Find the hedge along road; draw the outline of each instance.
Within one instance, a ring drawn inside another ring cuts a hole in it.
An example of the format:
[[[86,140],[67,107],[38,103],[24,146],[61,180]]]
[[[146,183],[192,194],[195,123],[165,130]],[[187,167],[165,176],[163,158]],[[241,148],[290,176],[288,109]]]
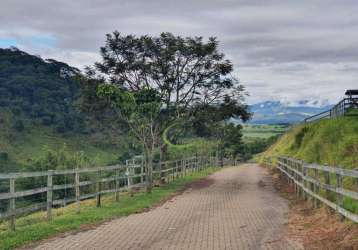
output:
[[[237,167],[226,168],[201,181],[194,184],[182,194],[175,197],[158,207],[147,212],[132,215],[110,221],[90,230],[49,240],[35,247],[35,249],[187,249],[302,249],[300,244],[288,238],[285,232],[288,220],[288,205],[286,200],[281,197],[275,192],[270,178],[264,169],[254,164],[245,164]]]

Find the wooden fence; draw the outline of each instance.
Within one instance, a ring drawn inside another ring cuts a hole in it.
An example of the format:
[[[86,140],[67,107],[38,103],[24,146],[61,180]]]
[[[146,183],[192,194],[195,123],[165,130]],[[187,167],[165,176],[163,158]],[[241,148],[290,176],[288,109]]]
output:
[[[109,193],[115,193],[115,198],[118,202],[120,192],[131,190],[132,188],[145,186],[146,180],[146,175],[143,162],[139,162],[133,161],[127,161],[126,165],[118,165],[101,167],[83,168],[67,170],[51,170],[44,172],[29,172],[0,174],[0,181],[4,182],[8,182],[8,192],[0,193],[0,202],[7,202],[8,207],[7,211],[0,213],[0,219],[9,219],[10,228],[14,231],[16,217],[36,211],[43,210],[47,210],[47,219],[51,220],[53,207],[65,206],[70,203],[77,202],[76,211],[80,213],[80,201],[91,198],[96,198],[96,205],[101,206],[101,195]],[[153,179],[160,179],[165,178],[169,181],[203,169],[212,166],[218,165],[218,158],[210,156],[197,156],[189,158],[163,162],[154,164]],[[20,200],[26,197],[36,196],[43,195],[43,201],[38,203],[31,202],[29,204]],[[39,184],[36,188],[22,190],[18,190],[16,183],[25,183]],[[224,164],[233,164],[233,162],[225,159]],[[22,207],[17,207],[17,203],[21,203]]]
[[[342,116],[358,115],[358,113],[356,112],[350,112],[358,109],[358,98],[345,98],[342,100],[332,108],[331,109],[309,117],[305,119],[304,120],[305,123],[316,121],[323,119],[327,119],[334,118]]]
[[[293,159],[288,157],[278,157],[277,162],[277,167],[287,178],[289,183],[294,185],[295,190],[298,196],[309,198],[314,202],[315,207],[319,206],[320,202],[337,211],[340,215],[342,220],[345,217],[357,223],[358,223],[358,215],[343,208],[344,197],[348,197],[358,202],[358,171],[314,164],[308,164],[300,160]],[[268,161],[272,164],[272,160]],[[352,190],[352,185],[355,190]]]

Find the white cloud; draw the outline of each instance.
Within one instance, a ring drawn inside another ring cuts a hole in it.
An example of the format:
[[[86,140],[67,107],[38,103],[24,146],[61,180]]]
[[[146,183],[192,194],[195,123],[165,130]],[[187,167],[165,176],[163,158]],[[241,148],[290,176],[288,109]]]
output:
[[[270,1],[256,0],[188,0],[176,1],[154,0],[102,0],[84,1],[54,0],[50,2],[45,0],[2,0],[0,11],[0,38],[15,39],[21,48],[31,53],[38,54],[45,58],[49,57],[66,62],[80,68],[99,60],[99,48],[104,42],[105,34],[116,29],[123,33],[146,34],[156,35],[163,31],[169,31],[179,35],[187,36],[200,35],[205,37],[218,36],[223,51],[235,64],[235,73],[250,93],[249,103],[267,100],[288,100],[295,101],[310,99],[321,102],[336,102],[344,93],[344,89],[357,88],[358,50],[358,15],[358,2],[354,0],[305,0],[297,1],[275,0]],[[34,45],[32,37],[50,37],[56,40],[53,46]]]

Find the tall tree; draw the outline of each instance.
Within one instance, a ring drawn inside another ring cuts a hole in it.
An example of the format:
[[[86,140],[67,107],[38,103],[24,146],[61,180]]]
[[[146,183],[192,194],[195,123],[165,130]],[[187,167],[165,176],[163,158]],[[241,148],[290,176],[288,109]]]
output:
[[[159,37],[143,36],[138,37],[131,35],[124,36],[116,31],[111,34],[107,34],[106,44],[101,48],[102,61],[95,64],[95,68],[102,77],[108,82],[100,87],[98,93],[101,97],[106,98],[119,112],[121,117],[126,121],[131,130],[142,144],[148,160],[152,158],[153,149],[159,142],[162,131],[171,123],[184,117],[195,115],[195,107],[200,107],[207,110],[219,106],[223,103],[233,105],[231,111],[225,108],[226,113],[220,119],[237,116],[245,120],[249,117],[246,106],[242,104],[244,89],[242,85],[232,76],[233,66],[218,49],[218,41],[214,37],[205,42],[202,37],[190,37],[184,38],[168,33],[162,33]],[[148,173],[151,174],[151,166],[148,164]],[[152,183],[148,183],[148,187],[149,191]]]

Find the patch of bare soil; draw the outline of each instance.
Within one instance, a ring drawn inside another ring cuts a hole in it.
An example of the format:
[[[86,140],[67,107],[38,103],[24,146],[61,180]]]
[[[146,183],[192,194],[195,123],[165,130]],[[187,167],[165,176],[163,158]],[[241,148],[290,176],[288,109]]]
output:
[[[271,174],[274,180],[274,185],[281,195],[290,200],[290,205],[291,207],[289,216],[288,233],[289,237],[294,238],[302,242],[305,249],[313,249],[318,250],[322,249],[329,250],[358,250],[358,225],[345,219],[344,223],[340,221],[336,213],[330,209],[324,206],[315,210],[311,203],[307,201],[297,199],[293,187],[287,184],[286,179],[282,178],[277,171],[272,171]]]
[[[208,177],[205,178],[201,179],[197,181],[188,184],[183,188],[186,189],[193,189],[195,190],[205,188],[213,184],[215,179]]]
[[[148,212],[156,208],[161,206],[167,202],[174,202],[176,197],[179,195],[183,194],[186,191],[190,189],[195,190],[195,189],[199,189],[207,187],[211,185],[215,182],[214,179],[210,178],[210,174],[209,176],[203,178],[192,182],[187,184],[179,190],[175,192],[168,197],[153,205],[149,208],[143,210],[137,213],[145,212]]]

